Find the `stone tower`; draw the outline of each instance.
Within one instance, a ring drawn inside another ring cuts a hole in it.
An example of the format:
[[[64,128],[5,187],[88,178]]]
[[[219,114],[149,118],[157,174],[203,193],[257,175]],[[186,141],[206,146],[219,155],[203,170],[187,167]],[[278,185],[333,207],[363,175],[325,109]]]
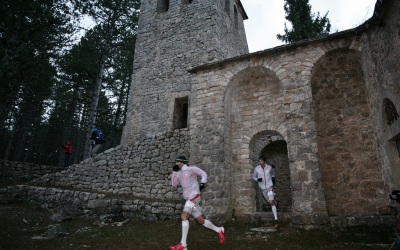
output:
[[[188,115],[192,85],[189,70],[194,67],[242,55],[248,53],[248,47],[243,22],[247,17],[240,0],[143,0],[141,4],[141,10],[136,44],[133,74],[127,118],[120,144],[130,143],[159,133],[187,127],[190,122]]]

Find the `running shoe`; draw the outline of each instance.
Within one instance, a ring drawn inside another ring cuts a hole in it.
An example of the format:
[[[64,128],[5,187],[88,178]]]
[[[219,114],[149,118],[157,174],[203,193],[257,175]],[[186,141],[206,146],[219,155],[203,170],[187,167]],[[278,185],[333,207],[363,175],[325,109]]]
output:
[[[220,244],[223,244],[225,240],[224,231],[224,227],[221,227],[221,229],[219,233],[218,231],[219,239]]]
[[[174,246],[170,246],[169,249],[172,250],[187,250],[187,247],[182,245],[182,243],[177,244],[179,245]]]

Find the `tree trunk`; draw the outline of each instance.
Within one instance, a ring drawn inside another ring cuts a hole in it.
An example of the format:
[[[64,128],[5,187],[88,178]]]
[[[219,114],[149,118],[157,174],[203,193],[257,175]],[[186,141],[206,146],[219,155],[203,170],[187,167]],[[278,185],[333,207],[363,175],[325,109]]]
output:
[[[106,56],[104,53],[101,58],[101,59],[98,72],[96,79],[96,83],[93,97],[92,101],[92,105],[89,117],[89,122],[86,136],[85,140],[86,142],[84,152],[84,159],[91,157],[91,149],[90,138],[92,130],[95,126],[96,122],[97,111],[100,94],[101,89],[102,85],[102,82],[104,67],[106,60]]]

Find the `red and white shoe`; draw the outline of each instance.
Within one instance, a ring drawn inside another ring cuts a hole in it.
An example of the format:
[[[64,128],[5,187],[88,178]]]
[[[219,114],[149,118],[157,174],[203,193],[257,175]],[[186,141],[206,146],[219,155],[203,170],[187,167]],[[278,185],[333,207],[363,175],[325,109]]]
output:
[[[224,231],[224,227],[221,227],[221,229],[219,233],[218,231],[219,239],[220,244],[223,244],[225,240]]]
[[[170,246],[169,249],[172,250],[187,250],[187,247],[182,245],[182,243],[177,244],[179,245],[174,246]]]

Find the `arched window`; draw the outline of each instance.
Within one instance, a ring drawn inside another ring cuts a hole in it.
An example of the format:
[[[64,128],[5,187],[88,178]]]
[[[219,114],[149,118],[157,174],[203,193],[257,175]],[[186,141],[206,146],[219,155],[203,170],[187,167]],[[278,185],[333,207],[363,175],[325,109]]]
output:
[[[391,125],[399,116],[397,112],[396,108],[391,100],[387,98],[386,97],[383,101],[383,106],[386,118],[386,123],[389,125]]]
[[[169,9],[170,1],[168,0],[158,0],[158,4],[157,7],[158,13],[163,13],[168,11]]]

